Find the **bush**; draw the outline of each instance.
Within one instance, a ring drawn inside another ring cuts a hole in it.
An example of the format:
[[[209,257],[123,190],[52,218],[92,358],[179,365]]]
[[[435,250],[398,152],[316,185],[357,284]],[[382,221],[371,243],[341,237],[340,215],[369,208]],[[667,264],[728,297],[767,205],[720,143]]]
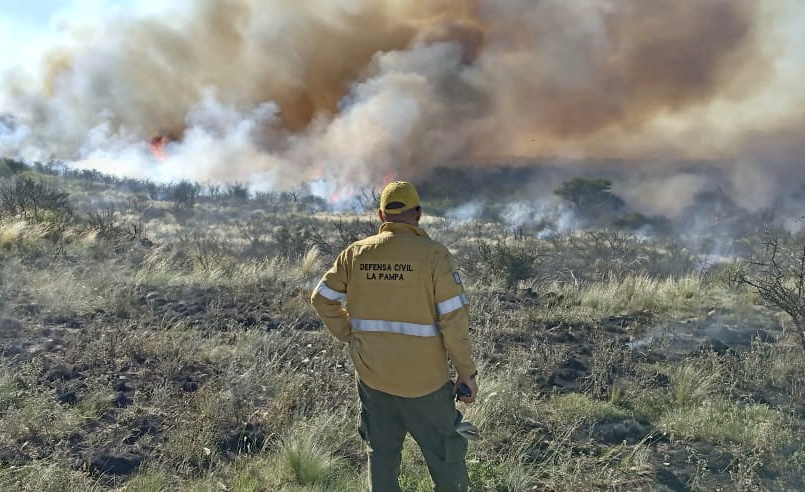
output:
[[[6,158],[0,158],[0,177],[6,177],[10,176],[14,174],[18,174],[28,168],[23,162],[12,159]]]
[[[511,243],[505,240],[493,242],[478,240],[476,246],[482,269],[488,276],[499,279],[509,289],[516,287],[520,281],[527,280],[534,276],[540,255],[535,246],[523,241],[515,241]]]
[[[737,275],[738,282],[754,289],[764,302],[785,312],[790,316],[800,336],[800,342],[805,350],[805,235],[801,234],[796,235],[780,230],[767,230],[759,241],[749,258],[740,268]]]
[[[15,217],[20,217],[26,220],[40,221],[56,218],[66,218],[72,216],[72,212],[68,199],[69,195],[46,183],[42,180],[36,180],[26,176],[0,180],[0,216]]]
[[[181,181],[172,187],[171,192],[171,197],[177,209],[192,209],[195,205],[200,192],[200,185],[189,181]]]
[[[238,202],[244,202],[248,201],[249,197],[249,189],[247,184],[235,182],[227,186],[226,194],[228,198]]]

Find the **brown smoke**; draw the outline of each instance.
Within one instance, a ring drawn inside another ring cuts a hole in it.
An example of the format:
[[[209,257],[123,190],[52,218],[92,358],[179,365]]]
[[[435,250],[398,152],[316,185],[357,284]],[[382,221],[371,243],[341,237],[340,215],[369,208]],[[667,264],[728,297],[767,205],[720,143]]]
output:
[[[536,149],[570,141],[583,146],[590,136],[612,127],[637,130],[657,115],[671,113],[739,92],[749,69],[755,68],[754,73],[768,73],[757,69],[763,60],[758,56],[757,27],[752,24],[753,9],[751,1],[711,0],[700,2],[656,1],[643,2],[536,2],[534,8],[508,11],[509,17],[500,17],[498,10],[490,10],[486,15],[494,18],[487,36],[496,40],[483,62],[494,78],[499,111],[504,117],[495,122],[507,126],[515,140],[507,143],[516,148],[525,136],[537,141]]]
[[[741,102],[762,89],[774,72],[764,41],[771,24],[754,0],[643,0],[562,2],[551,0],[400,0],[392,3],[363,0],[202,0],[188,10],[162,17],[134,17],[82,29],[75,47],[57,46],[43,58],[38,84],[8,80],[5,92],[17,120],[28,128],[27,138],[10,151],[37,150],[48,155],[155,178],[256,179],[265,187],[289,187],[319,176],[338,184],[375,185],[392,174],[412,178],[436,165],[511,156],[529,157],[542,155],[721,158],[750,146],[742,139],[768,130],[760,117],[728,131],[712,124],[713,107]],[[136,150],[162,134],[177,140],[166,146],[164,166],[156,167]]]

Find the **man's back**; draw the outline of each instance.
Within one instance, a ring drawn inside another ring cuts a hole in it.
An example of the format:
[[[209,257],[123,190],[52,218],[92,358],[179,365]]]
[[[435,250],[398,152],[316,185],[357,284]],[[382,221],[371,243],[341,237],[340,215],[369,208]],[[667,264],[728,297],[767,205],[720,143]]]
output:
[[[343,286],[346,293],[351,333],[348,339],[353,362],[360,377],[370,387],[400,396],[417,397],[436,390],[448,380],[447,351],[444,335],[445,324],[439,315],[454,314],[453,318],[466,326],[466,297],[456,276],[449,253],[443,246],[429,238],[420,228],[405,224],[383,223],[379,234],[352,244],[340,255],[334,266],[324,277],[323,283],[328,286]],[[449,312],[440,312],[439,304],[452,299]],[[317,309],[327,302],[327,298],[319,298]],[[448,337],[452,334],[447,322]]]

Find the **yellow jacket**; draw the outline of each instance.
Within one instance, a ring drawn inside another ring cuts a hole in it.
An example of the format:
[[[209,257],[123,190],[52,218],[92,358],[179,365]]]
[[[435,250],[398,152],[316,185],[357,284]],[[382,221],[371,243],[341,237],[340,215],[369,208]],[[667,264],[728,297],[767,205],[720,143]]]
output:
[[[313,292],[311,302],[326,326],[335,337],[349,343],[352,361],[361,380],[374,389],[404,397],[420,397],[439,389],[449,378],[447,362],[448,353],[460,377],[470,377],[476,370],[471,354],[468,326],[468,300],[449,252],[444,246],[433,240],[420,228],[406,224],[385,222],[381,226],[378,234],[353,243],[342,252]]]

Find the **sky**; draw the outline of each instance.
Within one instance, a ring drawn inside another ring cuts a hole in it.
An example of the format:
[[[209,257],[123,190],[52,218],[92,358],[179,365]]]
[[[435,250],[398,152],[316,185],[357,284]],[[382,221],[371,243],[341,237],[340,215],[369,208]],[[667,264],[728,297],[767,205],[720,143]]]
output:
[[[54,44],[61,37],[59,32],[65,20],[75,15],[92,15],[92,12],[107,11],[113,8],[121,8],[135,2],[128,0],[123,0],[116,2],[105,0],[88,1],[76,0],[0,0],[0,69],[8,69],[33,58],[45,48]]]
[[[38,56],[43,50],[67,39],[64,35],[64,30],[75,21],[92,23],[106,16],[127,16],[148,14],[165,10],[167,5],[179,6],[189,0],[158,1],[152,0],[0,0],[0,71],[22,64]]]

